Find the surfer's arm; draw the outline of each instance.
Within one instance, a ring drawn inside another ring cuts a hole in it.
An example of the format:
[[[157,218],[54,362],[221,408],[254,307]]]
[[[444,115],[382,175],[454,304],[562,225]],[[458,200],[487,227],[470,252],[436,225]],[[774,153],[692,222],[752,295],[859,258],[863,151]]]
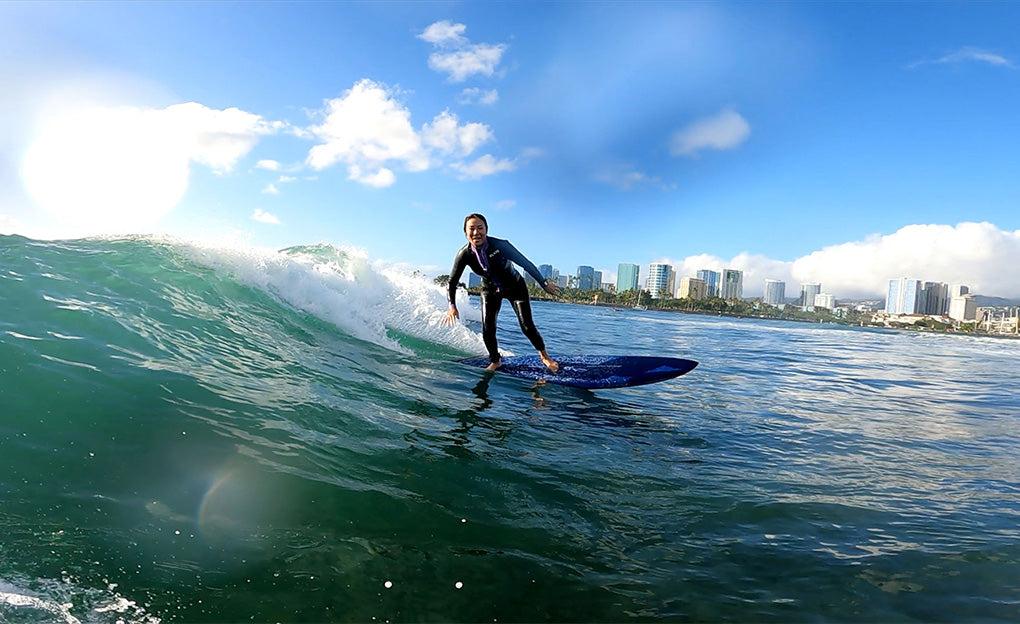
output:
[[[443,323],[447,325],[453,324],[459,317],[459,313],[456,306],[456,293],[460,279],[467,265],[465,247],[456,256],[449,278],[449,282],[447,292],[449,307]]]
[[[504,253],[509,259],[522,268],[535,279],[542,289],[554,295],[558,295],[560,290],[558,285],[549,282],[541,274],[537,267],[508,241],[506,242]]]

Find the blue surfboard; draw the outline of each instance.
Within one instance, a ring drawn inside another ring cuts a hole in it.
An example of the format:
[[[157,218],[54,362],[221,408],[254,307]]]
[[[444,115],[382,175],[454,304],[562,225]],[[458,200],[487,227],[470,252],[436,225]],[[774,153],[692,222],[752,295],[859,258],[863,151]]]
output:
[[[538,355],[502,357],[502,365],[497,371],[525,379],[541,380],[562,385],[593,389],[629,387],[664,381],[688,373],[698,365],[696,361],[670,357],[586,355],[559,357],[560,370],[554,374],[546,368]],[[490,363],[486,356],[459,360],[464,364],[484,368]]]

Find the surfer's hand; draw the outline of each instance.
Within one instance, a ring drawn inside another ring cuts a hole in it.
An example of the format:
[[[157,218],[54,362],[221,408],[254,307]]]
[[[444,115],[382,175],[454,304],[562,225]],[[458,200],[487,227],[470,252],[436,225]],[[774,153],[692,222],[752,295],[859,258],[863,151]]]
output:
[[[450,307],[442,323],[445,326],[449,325],[453,325],[459,317],[459,311],[454,307]]]
[[[547,282],[543,288],[543,289],[550,294],[557,296],[560,294],[560,287],[556,284],[551,282]]]

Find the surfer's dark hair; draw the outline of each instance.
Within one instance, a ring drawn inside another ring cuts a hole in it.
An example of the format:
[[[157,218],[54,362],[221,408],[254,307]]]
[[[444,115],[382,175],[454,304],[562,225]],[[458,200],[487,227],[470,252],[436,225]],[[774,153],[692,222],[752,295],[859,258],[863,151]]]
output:
[[[488,226],[486,218],[482,214],[478,213],[473,213],[466,216],[464,220],[464,224],[463,228],[466,233],[467,222],[473,218],[481,220],[485,226],[488,231]]]

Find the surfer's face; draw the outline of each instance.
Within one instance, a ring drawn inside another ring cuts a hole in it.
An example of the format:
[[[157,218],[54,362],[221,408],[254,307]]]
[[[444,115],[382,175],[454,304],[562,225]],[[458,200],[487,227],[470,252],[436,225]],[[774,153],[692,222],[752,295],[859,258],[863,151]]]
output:
[[[465,233],[470,243],[476,247],[479,247],[484,244],[487,234],[487,228],[485,222],[477,218],[470,218],[465,225]]]

